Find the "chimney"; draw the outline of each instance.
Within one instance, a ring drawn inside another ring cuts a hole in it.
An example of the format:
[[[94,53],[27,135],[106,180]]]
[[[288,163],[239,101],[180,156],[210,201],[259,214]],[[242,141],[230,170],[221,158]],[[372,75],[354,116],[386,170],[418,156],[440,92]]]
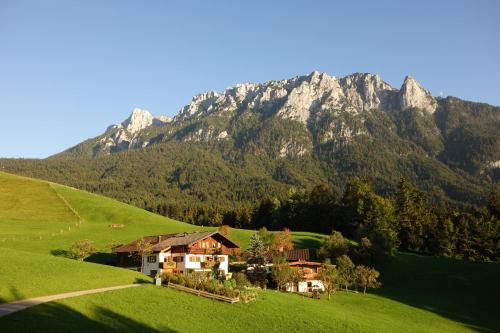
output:
[[[162,237],[160,234],[158,237],[158,243],[160,243],[162,239]]]

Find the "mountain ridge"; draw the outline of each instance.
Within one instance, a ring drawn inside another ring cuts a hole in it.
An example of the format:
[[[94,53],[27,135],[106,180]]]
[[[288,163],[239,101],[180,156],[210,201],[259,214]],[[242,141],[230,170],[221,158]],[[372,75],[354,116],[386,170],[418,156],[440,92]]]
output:
[[[127,119],[121,123],[109,126],[98,142],[94,144],[92,151],[94,156],[102,153],[107,154],[128,149],[143,148],[152,142],[140,138],[137,134],[149,127],[176,124],[217,114],[236,112],[244,108],[264,113],[274,112],[274,116],[307,124],[326,109],[344,109],[350,113],[355,114],[365,111],[418,108],[433,114],[437,107],[437,100],[416,81],[411,76],[407,76],[399,90],[382,80],[380,76],[368,73],[356,73],[340,78],[315,71],[307,75],[294,77],[290,79],[269,81],[262,83],[245,83],[230,87],[221,92],[209,91],[195,95],[190,103],[181,108],[173,118],[162,116],[155,117],[146,110],[135,108]],[[220,131],[216,136],[220,141],[228,137],[228,131]]]
[[[394,88],[375,74],[357,73],[338,79],[323,73],[315,72],[286,80],[267,81],[261,84],[248,83],[229,88],[220,93],[208,92],[197,95],[171,119],[153,116],[147,111],[138,108],[122,123],[111,126],[101,135],[87,140],[65,151],[43,160],[22,160],[0,159],[0,167],[7,171],[50,180],[106,195],[154,211],[166,205],[175,217],[192,221],[192,211],[200,207],[223,211],[242,205],[253,205],[264,197],[282,196],[292,189],[309,189],[324,182],[340,192],[349,177],[360,176],[368,179],[379,193],[391,193],[401,177],[418,186],[435,202],[484,205],[491,189],[500,179],[500,108],[486,104],[464,101],[454,97],[434,97],[410,76],[406,77],[400,89]]]

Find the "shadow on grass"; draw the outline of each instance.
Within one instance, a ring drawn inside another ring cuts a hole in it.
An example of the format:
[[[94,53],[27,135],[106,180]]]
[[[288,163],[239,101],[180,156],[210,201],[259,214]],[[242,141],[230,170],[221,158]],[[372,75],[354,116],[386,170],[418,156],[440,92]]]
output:
[[[0,332],[48,332],[52,333],[63,332],[73,332],[71,333],[86,332],[112,333],[125,332],[138,333],[177,332],[167,327],[162,327],[158,329],[151,327],[146,324],[124,316],[107,308],[97,306],[93,308],[91,318],[69,307],[59,303],[47,303],[0,318]]]
[[[88,257],[84,259],[84,261],[89,262],[108,265],[113,265],[113,267],[116,263],[116,254],[112,253],[102,252],[97,252],[92,254]],[[72,259],[74,259],[71,254],[70,251],[63,249],[55,249],[50,251],[50,253],[54,256]]]
[[[67,258],[71,258],[71,255],[69,251],[68,250],[60,249],[55,249],[50,251],[50,253],[54,256]]]
[[[317,251],[320,246],[322,241],[324,238],[323,236],[314,234],[306,234],[297,239],[297,237],[293,239],[294,247],[300,249],[307,248],[309,249],[310,259],[313,260],[317,259]]]
[[[115,253],[97,252],[91,255],[84,260],[84,261],[102,264],[108,265],[112,265],[112,266],[116,265],[116,255]]]
[[[152,283],[152,279],[151,278],[147,279],[149,278],[135,278],[135,282],[133,283],[138,284],[150,284]]]
[[[374,293],[414,307],[429,311],[463,324],[474,330],[482,332],[500,332],[500,321],[498,321],[498,301],[500,297],[500,288],[498,284],[500,280],[500,263],[477,263],[459,260],[440,258],[404,253],[400,253],[396,256],[378,267],[381,273],[382,288],[374,292]]]
[[[321,241],[325,238],[320,235],[308,234],[301,238],[294,238],[293,241],[295,247],[298,248],[319,248],[321,244]]]
[[[12,286],[9,289],[11,296],[10,298],[6,298],[0,297],[0,303],[5,303],[26,298],[16,287]]]

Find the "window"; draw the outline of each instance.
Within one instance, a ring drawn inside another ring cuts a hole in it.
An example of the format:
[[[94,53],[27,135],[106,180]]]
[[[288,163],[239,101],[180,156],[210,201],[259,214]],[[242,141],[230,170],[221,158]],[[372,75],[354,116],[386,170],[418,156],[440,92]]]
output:
[[[183,259],[185,259],[181,256],[175,256],[174,258],[173,256],[173,261],[179,263],[179,262],[183,262]]]
[[[155,275],[159,272],[156,270],[151,270],[150,273],[150,275]]]
[[[156,263],[156,256],[152,255],[153,256],[148,256],[147,258],[147,262],[150,263]]]
[[[219,256],[218,259],[219,262],[225,262],[225,257],[223,256]]]
[[[210,262],[214,259],[210,256],[205,256],[205,260],[206,262]]]
[[[197,256],[190,256],[189,259],[190,262],[199,262],[201,261],[201,257]]]

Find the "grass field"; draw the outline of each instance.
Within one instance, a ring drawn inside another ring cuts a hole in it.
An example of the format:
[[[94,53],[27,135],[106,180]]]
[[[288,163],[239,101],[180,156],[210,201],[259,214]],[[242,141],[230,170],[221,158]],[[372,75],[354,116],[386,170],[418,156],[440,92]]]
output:
[[[330,301],[323,299],[319,301],[291,294],[284,294],[273,291],[265,291],[259,292],[257,301],[249,304],[226,304],[173,290],[151,286],[145,286],[138,288],[85,296],[40,306],[5,318],[0,319],[0,327],[14,332],[46,331],[55,332],[223,332],[229,331],[238,332],[372,332],[376,330],[382,332],[468,332],[468,328],[461,324],[445,319],[438,315],[375,295],[368,295],[340,292]]]
[[[132,283],[151,280],[140,273],[109,266],[72,260],[17,250],[0,248],[0,261],[2,268],[0,272],[0,302],[4,302],[77,290],[81,290]]]
[[[476,263],[399,253],[394,259],[381,267],[383,287],[374,294],[337,293],[330,302],[324,299],[319,301],[272,291],[261,291],[255,303],[229,305],[167,289],[148,286],[84,296],[38,306],[0,319],[0,331],[29,332],[120,332],[263,331],[358,332],[371,331],[394,332],[457,332],[466,331],[499,332],[500,326],[497,316],[497,301],[500,297],[500,291],[497,283],[500,279],[500,268],[498,263]],[[87,238],[93,240],[101,252],[91,260],[104,261],[109,257],[109,245],[112,241],[127,242],[145,235],[174,232],[198,230],[203,228],[162,217],[111,199],[58,185],[0,173],[0,264],[0,302],[69,291],[132,283],[145,277],[138,273],[109,266],[77,261],[60,257],[75,241]],[[296,231],[293,235],[296,245],[302,247],[317,247],[323,235]],[[253,231],[233,229],[230,237],[245,247]],[[124,228],[110,228],[110,224],[123,224]]]
[[[500,332],[500,321],[498,315],[498,305],[500,298],[500,263],[478,263],[466,261],[432,257],[403,253],[397,255],[394,259],[381,266],[380,270],[383,277],[383,288],[377,291],[378,294],[408,305],[436,313],[444,317],[467,324],[481,331],[493,331]]]
[[[128,283],[135,280],[137,274],[130,275],[128,271],[108,266],[100,265],[54,257],[59,255],[64,257],[72,244],[79,240],[89,239],[94,242],[99,252],[89,259],[96,262],[105,262],[110,259],[110,243],[115,242],[128,242],[147,235],[188,231],[215,229],[200,227],[166,218],[119,202],[111,199],[64,186],[12,175],[0,172],[0,196],[3,200],[0,206],[0,262],[5,269],[0,269],[0,302],[55,293]],[[298,246],[314,246],[318,244],[322,236],[314,233],[299,232],[294,234],[294,240]],[[232,229],[230,237],[244,248],[253,232],[249,230]],[[110,224],[123,224],[124,228],[111,228]],[[49,207],[48,212],[44,212],[45,205]]]
[[[34,237],[47,236],[65,230],[78,223],[78,218],[49,183],[11,175],[0,172],[0,221],[2,221],[2,227],[0,235],[0,239],[20,237]]]

